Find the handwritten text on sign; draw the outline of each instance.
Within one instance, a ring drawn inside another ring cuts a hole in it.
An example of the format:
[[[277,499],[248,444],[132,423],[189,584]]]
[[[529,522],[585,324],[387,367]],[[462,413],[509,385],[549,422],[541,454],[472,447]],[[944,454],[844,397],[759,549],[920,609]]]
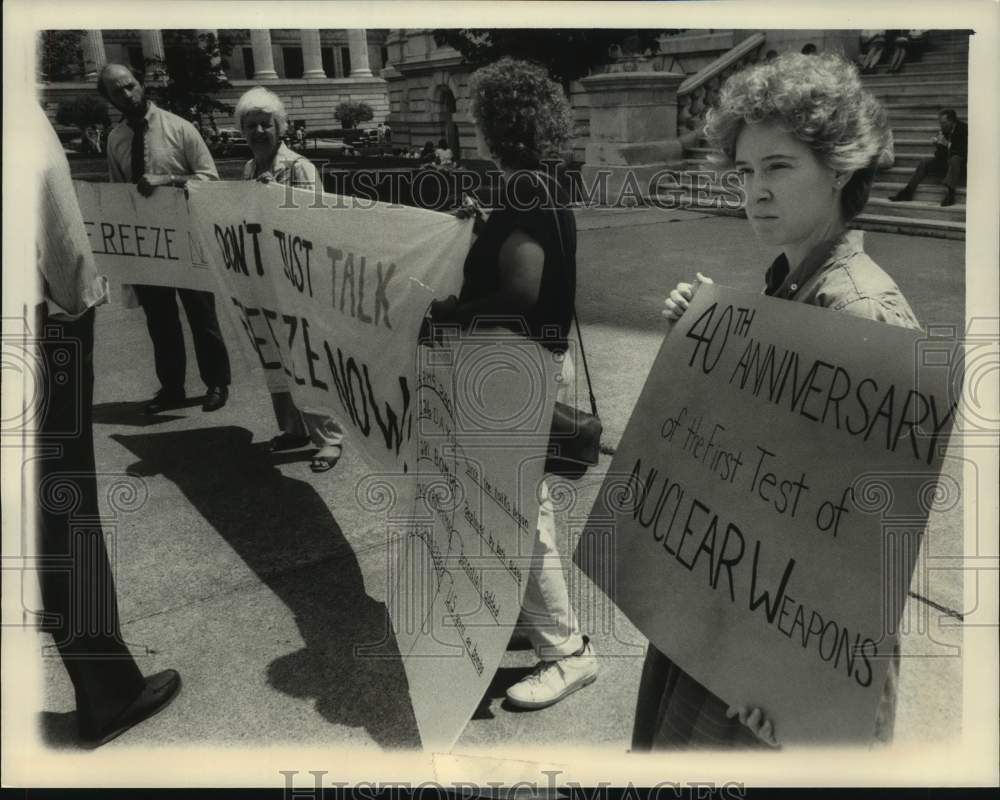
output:
[[[428,576],[426,592],[411,586],[391,604],[398,645],[403,659],[424,747],[450,748],[472,716],[494,676],[518,616],[537,537],[538,498],[550,428],[558,365],[548,350],[504,330],[451,338],[445,346],[422,347],[417,392],[418,416],[416,513],[395,574]],[[400,597],[412,604],[427,596],[429,604],[414,615],[399,607]]]
[[[349,446],[357,447],[378,467],[406,473],[411,468],[417,336],[430,300],[458,292],[472,227],[448,215],[409,208],[370,207],[312,208],[312,193],[273,185],[203,183],[189,189],[193,223],[225,289],[222,302],[235,311],[272,390],[290,391],[299,409],[310,414],[330,414],[346,428]]]
[[[914,374],[919,333],[800,304],[705,285],[664,343],[631,418],[575,558],[657,647],[726,702],[762,708],[784,742],[868,740],[919,542],[929,509],[927,486],[935,486],[955,409],[945,374]],[[884,535],[870,487],[881,486],[908,509],[914,530],[905,544]]]

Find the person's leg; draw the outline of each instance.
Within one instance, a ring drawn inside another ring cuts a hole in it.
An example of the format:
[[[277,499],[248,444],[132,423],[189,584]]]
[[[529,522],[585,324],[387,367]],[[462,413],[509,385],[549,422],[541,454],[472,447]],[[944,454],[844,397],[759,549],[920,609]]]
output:
[[[295,405],[290,392],[286,391],[271,391],[271,401],[277,423],[281,433],[271,440],[271,451],[278,451],[302,447],[309,443],[310,438],[306,424],[302,414]]]
[[[305,412],[303,415],[312,440],[319,449],[312,460],[311,469],[315,472],[324,472],[334,467],[341,456],[344,431],[337,421],[326,415],[322,415]]]
[[[60,333],[58,337],[42,335],[40,346],[47,372],[46,403],[39,444],[53,447],[53,453],[39,462],[38,477],[40,581],[43,604],[47,617],[44,629],[50,632],[74,687],[80,731],[85,738],[93,738],[127,708],[142,692],[146,684],[121,635],[114,581],[99,520],[92,428],[94,309],[72,322],[45,320],[46,329]],[[67,496],[75,501],[70,506],[65,502]]]
[[[564,657],[580,650],[584,642],[571,603],[556,542],[555,514],[548,496],[547,488],[543,481],[537,526],[537,536],[522,603],[521,619],[526,633],[540,661],[549,661]]]
[[[581,635],[577,619],[571,604],[556,543],[554,512],[543,480],[537,528],[538,532],[523,598],[520,623],[540,659],[539,665],[526,677],[507,689],[506,696],[511,703],[522,708],[544,708],[595,681],[598,671],[597,661],[588,638]]]
[[[899,192],[891,197],[890,200],[895,201],[911,201],[918,185],[936,168],[936,158],[925,158],[918,163],[913,173],[906,186]]]
[[[956,194],[955,191],[962,181],[964,176],[966,161],[960,156],[952,156],[948,158],[943,184],[946,190],[941,206],[949,206],[955,203]]]
[[[184,306],[192,334],[200,376],[206,387],[228,387],[231,381],[230,361],[217,316],[214,295],[208,292],[180,289],[178,293]]]
[[[153,345],[155,369],[163,393],[176,397],[183,396],[185,388],[186,356],[183,336],[175,294],[176,290],[172,288],[146,285],[134,285],[135,293],[145,313],[148,331]]]

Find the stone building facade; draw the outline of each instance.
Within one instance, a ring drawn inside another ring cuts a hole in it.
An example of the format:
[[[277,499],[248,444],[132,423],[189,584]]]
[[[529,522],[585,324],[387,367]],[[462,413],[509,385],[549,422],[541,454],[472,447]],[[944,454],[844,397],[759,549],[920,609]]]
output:
[[[231,87],[218,98],[232,106],[241,94],[256,84],[266,86],[282,98],[292,123],[305,123],[308,129],[340,127],[332,115],[336,105],[347,100],[367,102],[376,114],[370,125],[384,121],[388,113],[388,99],[381,73],[384,67],[386,30],[291,29],[198,30],[224,37],[233,44],[226,71]],[[84,32],[81,38],[83,61],[78,75],[71,81],[42,82],[39,93],[51,118],[62,100],[83,93],[95,93],[95,78],[105,63],[124,63],[146,70],[148,81],[168,72],[172,59],[184,56],[178,50],[173,32],[168,30],[92,30]],[[233,125],[232,117],[222,114],[214,118],[220,127]]]

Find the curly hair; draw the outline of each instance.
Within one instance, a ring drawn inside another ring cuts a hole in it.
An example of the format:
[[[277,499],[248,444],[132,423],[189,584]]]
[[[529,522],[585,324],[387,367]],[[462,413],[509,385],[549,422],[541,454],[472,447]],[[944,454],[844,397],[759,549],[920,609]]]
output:
[[[893,139],[885,109],[873,95],[863,88],[857,68],[837,54],[807,55],[793,53],[783,55],[769,62],[753,66],[731,76],[721,90],[718,106],[707,113],[705,134],[711,145],[720,151],[729,163],[733,161],[738,138],[745,125],[766,122],[776,123],[809,147],[824,165],[832,169],[854,173],[841,193],[841,207],[845,221],[857,215],[866,204],[877,169],[893,163]]]
[[[244,117],[249,113],[257,111],[271,114],[279,137],[283,136],[288,128],[288,121],[286,109],[281,99],[271,91],[261,86],[255,86],[244,93],[239,99],[234,111],[234,118],[237,126],[242,133]]]
[[[502,166],[517,169],[538,167],[543,159],[558,155],[561,146],[569,139],[572,121],[570,106],[559,84],[549,78],[543,67],[506,57],[493,64],[478,69],[470,78],[471,110],[493,155],[498,158]]]

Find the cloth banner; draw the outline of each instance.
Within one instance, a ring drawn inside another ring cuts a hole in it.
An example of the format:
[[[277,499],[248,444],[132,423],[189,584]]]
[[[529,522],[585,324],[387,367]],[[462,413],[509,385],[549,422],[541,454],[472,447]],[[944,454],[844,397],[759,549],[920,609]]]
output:
[[[139,198],[131,185],[76,184],[91,235],[111,237],[94,250],[101,270],[117,283],[142,283],[215,290],[218,304],[236,315],[254,360],[261,365],[271,391],[290,391],[303,412],[333,415],[347,430],[345,446],[360,449],[374,468],[358,485],[359,502],[387,519],[388,606],[396,640],[358,646],[357,657],[402,657],[423,746],[449,749],[466,726],[493,678],[517,618],[534,551],[540,490],[559,366],[551,351],[505,330],[447,331],[431,345],[417,346],[420,324],[431,299],[459,293],[473,225],[441,213],[375,204],[365,208],[347,205],[344,199],[270,184],[190,183],[187,200],[181,191],[157,190],[151,199]],[[155,223],[187,248],[170,250],[177,258],[166,263],[122,246],[139,227]]]
[[[551,352],[513,333],[495,330],[454,337],[432,347],[421,346],[416,394],[416,491],[412,515],[389,524],[396,533],[389,557],[390,612],[408,680],[414,713],[425,749],[450,750],[484,697],[504,653],[520,610],[535,548],[539,499],[559,367]],[[377,479],[358,493],[373,494]]]
[[[244,182],[191,182],[186,191],[158,189],[149,199],[140,197],[131,185],[75,183],[100,269],[119,283],[146,283],[216,291],[219,308],[236,314],[253,362],[260,363],[271,391],[290,391],[298,408],[309,415],[332,416],[345,428],[347,446],[356,447],[376,468],[405,473],[412,468],[411,456],[417,336],[430,300],[459,292],[473,225],[449,215],[407,207],[354,203],[350,199],[281,186]],[[160,259],[136,255],[136,247],[124,247],[142,226],[159,231],[161,250],[174,258]],[[167,231],[174,249],[167,249]]]
[[[665,339],[608,472],[573,558],[656,647],[728,704],[761,708],[782,743],[871,741],[878,702],[929,510],[956,499],[959,488],[940,477],[942,456],[956,408],[947,367],[919,368],[923,334],[823,309],[703,284],[688,310]]]
[[[99,271],[106,275],[112,284],[143,284],[215,291],[218,284],[199,242],[192,234],[186,199],[182,190],[159,188],[148,198],[142,197],[133,185],[73,181],[84,219],[84,223]]]

